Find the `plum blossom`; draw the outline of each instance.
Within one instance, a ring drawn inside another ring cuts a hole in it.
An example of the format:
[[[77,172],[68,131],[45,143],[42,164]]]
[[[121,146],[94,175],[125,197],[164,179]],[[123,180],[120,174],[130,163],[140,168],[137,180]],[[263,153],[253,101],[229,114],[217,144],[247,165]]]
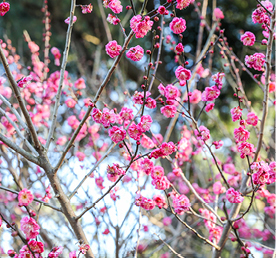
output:
[[[206,105],[205,110],[207,112],[211,112],[209,111],[213,110],[215,104],[214,103],[210,103]]]
[[[246,130],[242,127],[238,127],[240,128],[235,128],[234,131],[234,136],[237,142],[246,141],[247,141],[248,137],[249,139],[250,133],[250,132]]]
[[[63,21],[67,24],[71,23],[70,22],[70,17],[67,18]],[[75,16],[73,16],[73,22],[74,24],[77,20],[77,17]]]
[[[36,240],[32,240],[28,242],[28,244],[33,252],[38,253],[43,253],[44,251],[44,244],[42,242],[34,241]]]
[[[179,66],[175,71],[175,75],[178,80],[180,81],[180,86],[182,86],[186,85],[186,81],[190,79],[191,77],[191,71],[181,66]]]
[[[104,7],[109,8],[116,14],[118,14],[122,12],[123,6],[122,6],[120,1],[118,0],[104,0],[103,3]]]
[[[180,54],[184,52],[184,45],[183,47],[182,43],[178,43],[180,44],[176,45],[175,50],[178,54]]]
[[[171,22],[169,26],[173,33],[178,34],[179,34],[185,31],[186,29],[186,22],[185,20],[181,18],[175,17]]]
[[[254,114],[256,113],[253,112],[249,112],[247,115],[246,123],[249,125],[251,125],[256,126],[258,122],[258,116]]]
[[[135,47],[130,48],[126,54],[127,58],[129,58],[133,61],[140,61],[142,58],[144,54],[144,51],[142,47],[138,45]]]
[[[177,4],[176,8],[181,10],[185,8],[195,1],[196,0],[177,0]]]
[[[156,204],[159,208],[159,209],[166,208],[167,208],[167,204],[165,200],[165,197],[159,194],[158,195],[154,195],[153,199]]]
[[[242,110],[239,106],[237,107],[233,107],[235,108],[231,109],[232,121],[234,122],[240,119],[242,114]]]
[[[121,50],[122,50],[122,47],[119,45],[118,45],[116,40],[112,40],[114,41],[111,41],[105,46],[106,52],[111,58],[113,58],[119,55]]]
[[[61,54],[58,48],[54,47],[51,48],[51,53],[53,54],[54,58],[54,62],[56,66],[60,66],[60,62]]]
[[[4,16],[9,10],[10,8],[10,4],[6,2],[1,2],[0,5],[0,16]]]
[[[202,101],[212,101],[219,97],[220,93],[220,91],[216,85],[215,85],[211,87],[206,87],[204,92],[202,94]]]
[[[25,188],[21,190],[18,195],[19,205],[20,206],[27,206],[33,201],[34,197],[30,191],[27,189]]]
[[[86,88],[85,81],[83,78],[79,78],[79,80],[78,78],[74,84],[74,87],[77,89],[82,90],[80,89],[85,89]]]
[[[173,204],[174,210],[177,214],[181,215],[185,213],[185,212],[189,210],[190,206],[191,206],[190,203],[189,199],[184,195],[180,195],[176,197],[173,197]]]
[[[59,246],[52,248],[51,252],[48,254],[48,257],[51,258],[58,258],[59,255],[62,254],[63,248],[65,247]]]
[[[144,132],[148,131],[150,128],[152,123],[152,119],[151,116],[147,115],[145,115],[141,117],[141,120],[138,125],[139,126],[141,131]]]
[[[234,188],[229,188],[226,192],[226,196],[227,200],[231,203],[239,203],[243,202],[244,199],[239,192],[234,190]]]
[[[20,222],[21,226],[21,229],[26,236],[27,239],[37,238],[35,237],[39,234],[38,230],[40,229],[40,227],[37,223],[33,218],[25,217],[23,217]]]
[[[166,117],[168,118],[172,118],[174,117],[176,112],[177,112],[177,110],[176,106],[172,105],[167,105],[165,106],[160,109],[162,114]]]
[[[246,55],[245,58],[245,62],[246,66],[250,68],[254,68],[255,70],[262,71],[264,69],[265,59],[265,55],[262,53],[256,53],[250,56]]]
[[[145,16],[144,19],[143,19],[141,15],[137,15],[133,17],[132,18],[130,21],[130,26],[134,33],[135,33],[137,39],[138,38],[143,38],[152,27],[153,25],[153,21],[151,21],[149,16]]]
[[[110,129],[109,130],[109,136],[110,136],[112,141],[116,143],[117,143],[124,140],[126,136],[126,131],[122,128],[124,127],[120,127],[120,128],[116,126],[114,126]]]
[[[240,40],[242,41],[243,45],[247,46],[251,46],[254,45],[256,39],[254,34],[251,32],[247,31],[242,35],[241,36]]]
[[[82,13],[84,14],[91,13],[93,9],[93,7],[91,3],[88,5],[81,5]]]
[[[218,8],[215,8],[213,13],[214,15],[216,20],[223,19],[224,19],[224,15],[222,11]]]
[[[162,176],[161,178],[157,178],[152,180],[152,185],[156,186],[155,187],[155,189],[161,190],[165,190],[169,188],[170,187],[170,183],[167,178],[166,176]]]
[[[250,143],[246,142],[241,142],[237,147],[239,152],[242,154],[240,156],[243,160],[247,154],[248,155],[252,154],[255,150],[254,145]]]

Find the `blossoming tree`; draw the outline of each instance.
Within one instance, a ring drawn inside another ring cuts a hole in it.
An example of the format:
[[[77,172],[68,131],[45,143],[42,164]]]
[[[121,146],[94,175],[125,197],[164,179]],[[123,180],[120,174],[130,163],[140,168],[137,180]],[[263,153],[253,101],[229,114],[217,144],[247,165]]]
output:
[[[70,15],[64,22],[68,25],[63,53],[56,47],[50,48],[50,14],[45,0],[43,10],[45,17],[44,52],[40,54],[40,47],[24,32],[25,39],[31,54],[30,66],[24,65],[10,40],[3,36],[0,43],[0,112],[1,116],[0,139],[0,201],[1,251],[3,255],[20,258],[31,257],[128,257],[254,257],[258,253],[270,258],[275,250],[271,246],[275,233],[272,225],[275,213],[275,196],[273,186],[275,182],[276,166],[272,153],[275,149],[271,132],[274,127],[274,108],[275,76],[272,69],[275,22],[275,8],[270,1],[257,1],[257,7],[252,13],[252,22],[259,24],[262,34],[256,35],[249,31],[241,32],[240,41],[246,52],[242,60],[233,52],[221,23],[225,16],[214,0],[211,21],[206,14],[208,1],[180,0],[158,4],[153,10],[146,11],[147,0],[142,3],[131,1],[125,9],[119,0],[109,0],[97,3],[101,12],[107,35],[110,35],[109,26],[119,26],[123,44],[111,38],[102,50],[112,60],[112,64],[94,72],[101,82],[93,94],[86,91],[88,81],[86,76],[76,78],[66,70],[70,51],[72,31],[78,20],[75,9],[80,8],[82,15],[94,12],[92,4],[77,5],[75,0],[71,0]],[[109,84],[121,76],[120,61],[125,58],[143,68],[143,83],[137,83],[135,89],[123,84],[120,91],[112,90]],[[184,34],[190,21],[182,15],[190,7],[200,19],[197,49],[193,56],[188,56]],[[175,54],[174,74],[171,81],[164,82],[158,73],[165,47]],[[222,95],[228,93],[231,104],[230,113],[232,122],[228,123],[218,117]],[[256,100],[241,79],[245,74],[259,93]],[[13,5],[3,0],[0,4],[0,16],[8,15]],[[137,42],[149,35],[153,38],[151,44],[147,49]],[[129,12],[128,25],[121,20],[125,11]],[[50,65],[50,60],[54,60],[55,70]],[[207,34],[206,43],[202,44],[205,37],[204,30]],[[107,8],[110,13],[106,15],[103,7]]]

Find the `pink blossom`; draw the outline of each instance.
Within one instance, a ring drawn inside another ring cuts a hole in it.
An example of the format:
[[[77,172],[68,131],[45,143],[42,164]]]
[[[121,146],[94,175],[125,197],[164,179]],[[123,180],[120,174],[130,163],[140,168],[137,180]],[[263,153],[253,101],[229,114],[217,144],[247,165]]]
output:
[[[95,182],[98,188],[102,189],[101,190],[105,188],[103,185],[104,179],[100,176],[97,178],[95,178]]]
[[[213,186],[213,192],[217,195],[224,193],[226,190],[226,188],[222,186],[221,182],[219,181],[218,181],[214,183]]]
[[[254,34],[251,32],[247,31],[242,35],[241,36],[240,40],[242,41],[243,45],[247,46],[251,46],[254,45],[256,39]]]
[[[276,213],[276,209],[275,205],[273,206],[265,207],[264,210],[267,215],[271,218],[274,218]]]
[[[120,21],[121,20],[114,15],[110,14],[108,14],[107,20],[110,24],[117,25]]]
[[[161,95],[164,95],[165,93],[165,88],[161,82],[158,87],[158,89]]]
[[[211,112],[209,111],[213,110],[215,104],[214,103],[210,103],[208,104],[207,104],[205,108],[206,112]]]
[[[33,201],[34,197],[30,191],[27,189],[25,188],[19,192],[18,197],[19,202],[19,206],[27,206]]]
[[[102,111],[96,108],[94,108],[92,112],[92,118],[95,122],[100,123],[101,123],[103,113],[102,112]]]
[[[80,89],[85,89],[86,87],[85,82],[83,78],[79,78],[79,80],[78,78],[74,84],[74,87],[77,89],[82,90]]]
[[[183,43],[178,43],[180,44],[176,45],[175,50],[178,54],[180,54],[184,52],[184,48],[182,44]]]
[[[174,152],[176,151],[176,147],[173,142],[171,142],[165,143],[165,142],[161,144],[160,149],[162,152],[164,156],[170,155]]]
[[[135,47],[130,48],[128,52],[126,54],[127,58],[129,58],[133,61],[140,61],[142,58],[144,54],[144,52],[143,48],[139,45],[138,45]]]
[[[26,77],[25,77],[18,82],[18,87],[23,88],[27,84],[33,79],[31,75],[30,75]]]
[[[144,198],[141,200],[140,206],[143,208],[147,210],[151,210],[155,208],[155,202],[153,200],[142,197]]]
[[[244,129],[243,127],[238,127],[240,128],[235,128],[234,131],[234,136],[237,142],[246,141],[247,141],[250,135],[250,132]]]
[[[116,119],[114,112],[114,110],[109,110],[108,108],[104,108],[103,111],[103,113],[101,117],[101,122],[105,128],[109,127],[111,123],[112,124],[115,123],[115,119]]]
[[[173,197],[173,204],[174,210],[177,214],[181,215],[185,213],[185,212],[189,210],[190,206],[191,206],[190,203],[189,199],[184,195],[180,195],[176,197]]]
[[[155,189],[162,190],[164,190],[169,189],[170,185],[170,183],[167,178],[166,176],[162,176],[161,178],[157,178],[152,180],[152,185],[156,186],[155,187]]]
[[[264,70],[265,56],[263,53],[256,53],[250,56],[246,55],[245,58],[245,62],[246,66],[250,68],[254,68],[256,70],[260,71]]]
[[[172,105],[167,105],[165,106],[160,109],[162,114],[166,117],[168,118],[172,118],[174,117],[176,112],[177,112],[177,110],[176,106]]]
[[[73,116],[68,117],[67,121],[69,126],[70,126],[74,129],[78,129],[77,128],[80,123],[77,118],[73,115]]]
[[[37,223],[33,218],[25,217],[23,217],[20,222],[21,226],[21,229],[26,236],[27,239],[37,238],[35,237],[39,234],[38,230],[40,229],[40,227]]]
[[[142,160],[140,164],[141,168],[146,175],[148,175],[152,173],[154,167],[154,163],[150,160],[147,158],[146,158]]]
[[[69,253],[69,258],[77,258],[77,256],[76,251],[73,251]]]
[[[120,1],[118,0],[105,0],[103,1],[104,7],[109,8],[116,14],[118,14],[122,12],[123,6],[122,6]]]
[[[141,131],[144,132],[145,132],[149,130],[151,126],[152,120],[151,116],[147,115],[145,115],[141,117],[141,120],[139,124],[137,125],[139,126]]]
[[[186,22],[185,20],[181,18],[175,17],[171,22],[169,26],[173,33],[178,34],[179,34],[185,31],[186,29]]]
[[[84,14],[91,13],[93,9],[93,7],[91,3],[88,5],[81,5],[82,13]]]
[[[202,101],[212,101],[219,97],[220,93],[220,91],[216,85],[215,85],[211,87],[206,87],[204,92],[202,94]]]
[[[63,21],[66,23],[67,24],[71,23],[70,22],[70,17],[69,17]],[[73,22],[74,24],[77,20],[77,17],[75,16],[73,16]]]
[[[223,167],[224,172],[228,174],[233,175],[236,171],[234,164],[230,163],[226,163],[228,164],[224,164]]]
[[[250,143],[246,142],[241,142],[237,147],[239,152],[242,154],[240,156],[243,160],[247,154],[248,155],[252,154],[255,150],[254,145]]]
[[[177,0],[177,4],[176,8],[181,10],[185,8],[195,1],[196,0]]]
[[[172,223],[172,219],[169,217],[165,217],[164,216],[163,221],[164,226],[168,226]]]
[[[122,108],[119,114],[122,119],[125,120],[129,120],[133,119],[134,115],[133,114],[133,110],[126,107],[122,107]]]
[[[32,251],[36,253],[43,253],[44,251],[44,244],[42,242],[34,241],[36,240],[32,240],[28,242],[28,244]]]
[[[220,227],[211,227],[213,228],[209,228],[209,240],[211,241],[215,240],[215,244],[216,242],[217,244],[220,239],[222,232],[223,229]]]
[[[118,45],[116,40],[112,40],[114,41],[111,41],[105,46],[106,52],[111,58],[113,58],[119,55],[120,55],[120,50],[121,52],[122,48],[120,45]]]
[[[199,128],[199,133],[198,130],[194,130],[196,131],[194,132],[197,137],[197,139],[201,140],[206,141],[210,138],[210,132],[206,127],[201,125]]]
[[[222,11],[218,8],[215,8],[213,13],[214,15],[216,20],[223,19],[224,19],[224,15]]]
[[[115,163],[111,166],[108,165],[107,170],[107,172],[108,174],[118,176],[123,175],[125,174],[125,170],[124,170],[121,168],[120,168],[119,164]]]
[[[250,125],[256,126],[258,122],[258,116],[256,116],[254,112],[250,112],[247,114],[247,118],[246,122],[249,126]]]
[[[90,247],[88,244],[82,244],[80,245],[79,245],[78,249],[82,254],[86,254]]]
[[[48,255],[49,258],[58,258],[59,255],[62,254],[63,248],[62,246],[57,246],[59,247],[54,247]]]
[[[165,200],[165,197],[159,194],[158,195],[154,195],[153,199],[156,205],[161,209],[163,208],[167,208],[167,204]]]
[[[231,109],[232,121],[234,122],[240,119],[242,114],[242,110],[239,106],[237,107],[233,107],[235,108]]]
[[[243,202],[244,198],[245,197],[242,197],[240,193],[234,190],[234,188],[229,188],[226,193],[226,197],[229,202],[232,203],[239,203]]]
[[[76,152],[76,156],[79,160],[80,162],[84,160],[86,156],[83,152],[78,152],[80,151]]]
[[[77,103],[78,102],[72,99],[67,99],[65,102],[66,106],[70,108],[74,108]]]
[[[10,4],[6,2],[1,2],[0,5],[0,16],[4,16],[9,10],[10,8]]]
[[[116,126],[114,126],[110,129],[109,130],[109,136],[110,136],[112,141],[116,143],[117,143],[124,140],[126,136],[126,131],[122,128],[124,127],[120,127],[120,128]]]
[[[168,13],[168,12],[164,6],[159,6],[158,11],[159,14],[163,15],[167,15]]]
[[[156,108],[156,101],[153,99],[149,97],[149,98],[146,99],[146,105],[144,105],[148,108],[152,109]]]
[[[260,23],[260,24],[264,23],[268,23],[268,18],[266,14],[266,12],[263,7],[258,7],[260,8],[255,9],[253,13],[252,14],[252,19],[253,23]]]
[[[60,66],[60,62],[61,54],[58,48],[54,47],[52,47],[51,50],[51,52],[54,56],[54,61],[56,66]]]
[[[143,132],[140,127],[141,126],[136,125],[133,121],[132,124],[129,126],[128,131],[129,136],[133,139],[137,141],[141,140],[140,139],[140,135],[141,136]]]
[[[155,148],[153,147],[155,146],[153,141],[150,139],[152,138],[150,138],[144,134],[143,134],[140,142],[141,142],[142,147],[149,149]]]
[[[167,99],[171,100],[175,100],[179,95],[180,94],[179,89],[175,86],[171,84],[170,84],[166,86],[164,90],[164,95]]]
[[[163,177],[164,175],[164,171],[163,167],[159,166],[154,166],[151,171],[151,175],[152,179],[159,179]]]
[[[182,86],[186,85],[186,81],[190,79],[191,77],[191,71],[187,69],[182,67],[183,66],[179,66],[175,71],[175,75],[177,79],[179,79],[180,82],[180,86]]]
[[[189,97],[190,103],[195,104],[199,103],[201,100],[201,91],[200,91],[196,89],[192,92],[191,93]],[[188,97],[186,97],[186,100],[188,100]]]
[[[137,39],[138,38],[143,38],[152,27],[153,25],[153,21],[151,21],[149,16],[145,16],[144,19],[143,19],[141,15],[137,15],[133,17],[132,18],[130,21],[130,26],[134,33],[135,33]]]

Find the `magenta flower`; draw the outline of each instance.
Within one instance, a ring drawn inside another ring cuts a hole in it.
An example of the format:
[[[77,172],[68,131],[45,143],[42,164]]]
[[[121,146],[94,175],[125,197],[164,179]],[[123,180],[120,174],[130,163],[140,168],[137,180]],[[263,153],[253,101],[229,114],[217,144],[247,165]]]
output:
[[[23,217],[20,222],[21,225],[21,229],[26,236],[27,239],[31,239],[36,238],[36,236],[40,233],[37,231],[41,228],[40,227],[37,223],[33,218],[25,217]]]
[[[36,240],[32,240],[28,242],[28,244],[33,252],[38,253],[43,253],[44,251],[44,244],[42,242],[34,241]]]
[[[255,150],[254,145],[250,143],[246,142],[241,142],[237,147],[239,152],[242,154],[240,156],[243,160],[247,154],[248,155],[252,154]]]
[[[175,17],[171,22],[169,26],[173,33],[178,34],[179,34],[185,31],[186,29],[186,22],[185,20],[181,18]]]
[[[242,110],[239,106],[237,107],[233,107],[235,108],[231,109],[232,121],[234,122],[240,119],[242,114]]]
[[[196,0],[177,0],[177,4],[176,8],[181,10],[187,7],[188,6],[190,6],[188,5],[192,3]]]
[[[121,50],[122,50],[122,47],[119,45],[118,45],[116,40],[112,40],[114,41],[111,41],[105,46],[106,52],[111,58],[113,58],[119,55]]]
[[[67,18],[63,21],[67,24],[71,23],[70,22],[70,17]],[[73,22],[74,24],[77,20],[77,17],[75,16],[73,16]]]
[[[129,49],[129,50],[126,54],[127,58],[129,58],[133,61],[140,61],[142,58],[144,54],[144,51],[142,47],[138,45],[135,47],[133,47]]]
[[[135,33],[137,39],[138,38],[143,38],[152,27],[153,25],[153,21],[151,21],[149,16],[145,16],[144,19],[143,19],[141,15],[135,15],[130,21],[130,26],[134,33]]]
[[[242,127],[238,127],[240,128],[235,128],[234,131],[234,136],[237,142],[246,141],[247,141],[248,137],[249,139],[250,133],[250,132],[246,130]]]
[[[229,188],[226,193],[226,197],[229,202],[232,203],[239,203],[243,202],[244,199],[239,192],[234,190],[234,188]]]
[[[255,36],[252,32],[246,31],[243,35],[242,34],[240,39],[245,46],[250,46],[254,45],[256,39]]]
[[[0,16],[4,16],[9,10],[10,8],[10,4],[6,2],[1,2],[0,5]]]
[[[216,20],[223,19],[224,19],[224,15],[222,11],[218,8],[215,8],[213,13],[214,13],[215,18]]]
[[[124,127],[120,127],[120,128],[116,126],[114,126],[110,129],[109,130],[109,136],[110,136],[112,141],[116,143],[117,143],[124,140],[126,136],[126,131],[122,128]]]
[[[165,106],[160,109],[162,114],[166,117],[168,118],[172,118],[174,117],[176,112],[177,112],[177,110],[176,106],[172,105],[168,105],[166,106]]]
[[[123,6],[122,6],[120,1],[118,0],[104,0],[103,3],[104,7],[109,8],[116,14],[118,14],[122,12]]]
[[[175,75],[178,80],[180,81],[180,86],[182,86],[186,85],[186,81],[190,79],[191,77],[191,71],[181,66],[179,66],[175,71]]]
[[[108,14],[107,20],[110,24],[117,25],[120,21],[121,20],[114,15],[110,14]]]

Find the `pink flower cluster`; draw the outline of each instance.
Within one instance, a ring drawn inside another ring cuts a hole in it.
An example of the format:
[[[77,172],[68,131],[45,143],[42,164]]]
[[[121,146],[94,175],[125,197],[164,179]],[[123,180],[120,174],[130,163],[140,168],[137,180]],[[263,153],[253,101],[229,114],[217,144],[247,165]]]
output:
[[[250,132],[244,129],[244,127],[238,127],[240,128],[235,128],[234,131],[234,136],[236,140],[236,142],[243,142],[247,141],[250,135]]]
[[[216,20],[224,19],[224,15],[222,11],[218,8],[215,8],[213,12],[214,15]]]
[[[231,109],[232,121],[234,122],[240,119],[242,115],[242,110],[239,106],[237,107],[233,107],[235,108]]]
[[[244,199],[239,192],[234,190],[234,188],[229,188],[226,193],[226,197],[229,202],[232,203],[239,203],[243,202]]]
[[[265,9],[261,6],[260,5],[257,9],[256,8],[252,14],[252,19],[253,23],[257,23],[264,24],[262,23],[269,25],[270,21],[268,14],[267,14]],[[266,0],[267,1],[261,1],[261,2],[267,9],[267,10],[271,12],[273,9],[273,5],[270,1]]]
[[[148,96],[152,95],[151,94],[151,93],[147,91],[146,94],[146,102],[145,106],[151,109],[157,108],[156,107],[156,101]],[[144,94],[144,92],[140,92],[136,91],[135,92],[133,95],[133,101],[137,104],[143,104]]]
[[[91,13],[93,9],[93,7],[91,3],[88,5],[81,5],[82,13],[84,14]]]
[[[262,53],[256,53],[250,56],[246,55],[245,58],[245,62],[246,66],[250,68],[254,68],[255,70],[262,71],[264,68],[265,59],[265,55]]]
[[[56,66],[60,66],[60,62],[61,54],[58,48],[54,47],[51,48],[51,53],[52,53],[54,57],[54,61]]]
[[[122,12],[123,6],[122,6],[120,1],[118,0],[104,0],[103,3],[104,7],[109,8],[116,14],[118,14]]]
[[[111,58],[113,58],[119,55],[121,50],[122,50],[122,47],[119,45],[118,45],[116,40],[112,40],[114,41],[111,41],[105,46],[106,52]]]
[[[165,208],[165,210],[168,206],[165,200],[165,197],[159,194],[153,196],[153,200],[158,207],[160,209]]]
[[[252,163],[251,168],[254,174],[252,176],[254,184],[259,185],[257,184],[261,185],[274,183],[276,179],[276,164],[275,162],[271,162],[270,164],[263,162],[265,161],[259,161],[261,162],[256,162]]]
[[[151,157],[149,158],[154,158],[156,159],[160,157],[164,157],[168,155],[170,155],[174,152],[176,151],[176,147],[173,142],[165,143],[166,142],[162,143],[160,147],[152,151],[149,156]]]
[[[143,197],[140,193],[136,195],[135,205],[143,208],[146,210],[151,210],[155,208],[156,203],[151,199],[150,199]]]
[[[17,205],[22,206],[27,206],[33,201],[34,197],[32,194],[28,189],[25,188],[19,192],[18,197],[19,204]]]
[[[176,8],[181,10],[185,8],[195,1],[196,0],[177,0],[177,4]]]
[[[195,135],[196,135],[198,140],[207,141],[210,137],[210,132],[206,127],[201,125],[199,128],[199,131],[197,130],[194,131]]]
[[[140,61],[142,58],[144,54],[144,51],[142,47],[138,45],[135,47],[133,47],[129,49],[129,50],[126,54],[127,58],[129,58],[133,61]]]
[[[164,190],[169,189],[170,185],[170,183],[167,178],[168,177],[164,176],[164,171],[162,167],[160,166],[154,166],[151,172],[151,176],[153,180],[152,181],[152,185],[154,185],[156,189],[160,190]]]
[[[143,19],[141,15],[137,15],[133,17],[132,18],[130,21],[130,26],[134,33],[135,33],[137,39],[138,38],[143,38],[152,27],[153,25],[153,21],[151,21],[149,16],[145,16]]]
[[[110,129],[109,130],[109,135],[111,139],[114,143],[117,143],[124,140],[126,136],[126,131],[122,128],[124,127],[120,127],[120,128],[116,126],[114,126]]]
[[[246,142],[242,142],[237,145],[238,152],[239,151],[241,153],[240,156],[243,160],[247,155],[251,155],[254,151],[255,153],[255,149],[253,144]]]
[[[108,165],[107,170],[108,175],[108,179],[113,182],[115,182],[118,178],[119,176],[124,175],[125,175],[125,170],[124,170],[121,168],[120,168],[119,164],[115,163],[111,166]]]

